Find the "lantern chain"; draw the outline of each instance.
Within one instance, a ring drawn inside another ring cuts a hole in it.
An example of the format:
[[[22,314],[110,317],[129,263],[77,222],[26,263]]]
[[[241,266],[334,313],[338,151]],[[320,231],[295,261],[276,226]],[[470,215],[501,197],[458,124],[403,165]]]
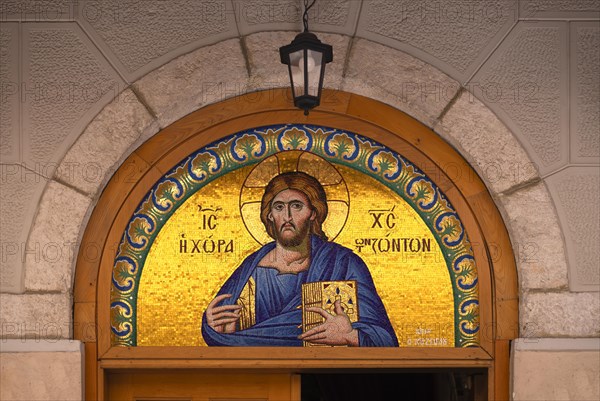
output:
[[[304,11],[303,18],[304,32],[308,32],[308,13],[310,9],[311,8],[312,8],[316,1],[317,0],[313,0],[311,4],[309,6],[308,4],[309,0],[304,0]]]

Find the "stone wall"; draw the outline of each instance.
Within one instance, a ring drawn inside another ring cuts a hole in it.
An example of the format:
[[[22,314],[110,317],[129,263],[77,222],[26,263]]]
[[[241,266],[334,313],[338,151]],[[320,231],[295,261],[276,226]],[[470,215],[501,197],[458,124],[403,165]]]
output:
[[[514,343],[511,356],[513,373],[511,385],[513,399],[520,401],[558,401],[567,400],[594,401],[600,399],[600,358],[599,353],[600,339],[520,339]]]
[[[598,1],[481,1],[470,11],[466,2],[451,9],[435,2],[330,0],[319,7],[313,28],[323,31],[319,39],[334,45],[334,62],[327,68],[326,85],[383,101],[417,118],[453,145],[471,163],[487,185],[505,219],[517,259],[520,290],[520,336],[524,338],[600,337],[599,208],[599,117],[598,65],[599,59]],[[218,0],[198,9],[191,0],[181,0],[176,8],[164,9],[160,2],[79,2],[6,1],[2,3],[0,36],[2,101],[0,147],[1,261],[0,321],[3,339],[72,339],[72,286],[77,245],[92,209],[109,177],[133,149],[164,127],[204,105],[255,90],[287,86],[287,76],[278,59],[277,48],[289,42],[298,30],[297,2],[237,1],[227,10]],[[535,377],[521,366],[532,354],[515,348],[513,371],[520,378]],[[528,381],[515,381],[515,388],[527,385]]]
[[[83,370],[84,356],[83,345],[80,341],[68,340],[56,340],[38,339],[36,340],[3,340],[0,344],[0,399],[5,400],[25,401],[46,400],[75,401],[83,399]]]

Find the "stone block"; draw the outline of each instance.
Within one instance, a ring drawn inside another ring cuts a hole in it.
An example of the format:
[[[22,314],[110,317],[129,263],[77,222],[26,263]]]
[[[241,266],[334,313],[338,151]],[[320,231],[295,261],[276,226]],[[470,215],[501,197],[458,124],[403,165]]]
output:
[[[519,276],[519,284],[522,291],[537,289],[564,289],[568,287],[566,256],[562,234],[551,197],[543,183],[537,183],[502,196],[498,197],[499,203],[505,213],[505,222],[509,231],[516,259]]]
[[[25,286],[28,291],[54,291],[67,292],[71,290],[73,279],[73,267],[78,245],[78,240],[84,219],[91,203],[91,199],[78,192],[54,181],[50,181],[40,202],[38,210],[27,245],[28,250],[25,261]]]
[[[379,100],[411,115],[430,127],[458,92],[459,84],[448,76],[431,66],[403,52],[372,42],[362,39],[357,39],[353,44],[348,62],[348,69],[342,86],[343,90]]]
[[[4,0],[2,6],[3,20],[27,22],[33,22],[48,21],[52,22],[61,21],[73,21],[78,11],[76,4],[68,0]]]
[[[600,192],[600,169],[596,167],[570,167],[547,178],[546,180],[556,206],[565,239],[567,253],[569,264],[569,283],[571,291],[600,291],[600,200],[597,196]]]
[[[132,81],[166,63],[174,58],[203,46],[238,36],[235,19],[236,15],[231,9],[231,3],[223,0],[173,0],[166,2],[158,0],[130,1],[126,2],[115,0],[103,0],[83,4],[78,19],[112,61],[128,80]]]
[[[524,341],[520,338],[513,348],[511,364],[512,380],[512,399],[516,401],[564,401],[568,400],[579,401],[595,401],[600,399],[600,350],[598,346],[600,340],[576,340],[534,339]],[[595,347],[579,346],[579,341],[587,343],[595,342]],[[533,347],[519,345],[523,342],[527,345],[532,343]],[[538,343],[551,345],[548,347],[539,346]],[[561,350],[562,345],[569,347]],[[555,342],[559,346],[553,346]]]
[[[21,164],[0,164],[0,242],[1,246],[0,253],[0,292],[18,293],[23,291],[23,284],[25,256],[30,250],[26,246],[32,222],[34,218],[38,203],[47,181],[43,176],[43,171],[34,171]]]
[[[63,341],[46,344],[42,343],[30,344],[31,341],[21,343],[12,348],[10,342],[2,344],[2,351],[0,361],[0,380],[2,384],[0,388],[0,398],[4,400],[19,401],[48,400],[74,401],[83,399],[83,367],[84,355],[81,343]]]
[[[448,73],[457,80],[466,81],[473,74],[502,38],[512,27],[517,15],[517,2],[501,0],[484,0],[474,2],[470,0],[455,0],[448,2],[409,0],[373,0],[364,2],[357,31],[358,36],[381,43],[413,55]]]
[[[3,163],[18,162],[20,153],[20,140],[19,136],[21,123],[20,122],[19,72],[20,67],[19,46],[19,23],[3,23],[0,27],[0,54],[2,62],[0,65],[0,86],[2,89],[2,98],[0,102],[0,159]]]
[[[92,197],[98,193],[117,168],[116,163],[126,157],[133,144],[141,137],[158,132],[159,128],[151,116],[132,91],[128,89],[122,93],[103,109],[101,113],[94,119],[64,157],[56,172],[56,178],[88,194]]]
[[[141,78],[134,85],[157,117],[161,127],[165,127],[186,115],[206,105],[224,100],[245,93],[248,85],[248,72],[240,43],[238,39],[224,41],[214,45],[205,47],[180,57]]]
[[[323,0],[315,3],[309,12],[309,29],[314,32],[320,31],[344,34],[350,36],[354,36],[356,30],[356,26],[359,18],[359,12],[363,6],[362,2],[351,0]]]
[[[288,31],[296,33],[302,32],[302,17],[304,10],[302,2],[295,0],[233,0],[233,10],[228,11],[236,16],[239,33],[243,36],[259,32],[274,31]],[[353,35],[361,6],[360,2],[352,0],[322,0],[315,3],[309,11],[309,31],[316,33],[320,31],[343,34],[351,36]]]
[[[600,299],[597,293],[586,293],[552,292],[548,293],[536,292],[525,292],[520,303],[520,314],[521,336],[526,338],[553,337],[600,337]]]
[[[538,178],[536,167],[520,144],[502,122],[482,103],[469,92],[464,91],[457,100],[453,103],[440,122],[434,126],[434,130],[460,150],[463,155],[477,171],[493,194],[498,194],[532,180]]]
[[[286,31],[287,32],[262,32],[250,35],[245,38],[245,44],[247,51],[247,57],[250,68],[250,75],[249,88],[252,90],[286,87],[290,85],[289,75],[287,67],[280,62],[279,48],[290,43],[298,33]]]
[[[571,85],[571,139],[571,162],[580,163],[593,163],[598,164],[600,160],[600,117],[600,87],[597,82],[600,75],[600,26],[597,22],[580,22],[571,24],[571,57],[570,79]]]
[[[71,337],[72,325],[72,302],[69,294],[24,294],[20,295],[8,294],[0,294],[0,323],[2,331],[1,339],[30,339],[38,341],[55,341],[59,339],[67,339]]]
[[[567,105],[569,101],[568,50],[568,27],[566,22],[556,21],[520,21],[477,73],[466,85],[467,89],[497,114],[527,150],[530,156],[535,161],[542,176],[568,164],[569,112]]]
[[[264,31],[274,31],[283,30],[301,32],[303,7],[297,0],[234,0],[232,4],[237,20],[237,26],[241,35],[246,35],[257,32]]]
[[[22,153],[25,160],[32,164],[40,164],[46,166],[51,178],[57,157],[61,159],[71,144],[101,107],[122,91],[123,81],[76,23],[58,22],[56,23],[29,23],[23,24],[22,84],[21,89],[22,111]]]
[[[600,3],[596,0],[579,0],[575,1],[571,0],[520,0],[520,16],[524,18],[558,18],[562,19],[585,18],[598,18],[600,15]]]

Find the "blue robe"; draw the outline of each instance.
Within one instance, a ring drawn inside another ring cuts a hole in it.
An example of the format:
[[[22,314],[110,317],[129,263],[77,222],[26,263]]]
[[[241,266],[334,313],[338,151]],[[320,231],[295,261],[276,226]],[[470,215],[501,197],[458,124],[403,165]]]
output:
[[[240,266],[223,285],[217,295],[232,294],[231,298],[222,301],[219,305],[231,305],[235,303],[250,277],[254,278],[256,285],[255,325],[246,329],[230,333],[218,333],[208,325],[204,314],[202,322],[202,336],[209,346],[303,346],[302,340],[296,338],[301,335],[302,311],[297,307],[302,304],[300,284],[310,282],[355,280],[357,284],[359,319],[351,326],[358,330],[360,346],[398,347],[398,342],[381,300],[377,293],[368,269],[363,260],[349,249],[333,242],[324,241],[316,236],[311,236],[311,261],[309,269],[296,275],[282,275],[278,280],[276,270],[257,266],[263,257],[275,247],[275,242],[270,243],[246,258]]]

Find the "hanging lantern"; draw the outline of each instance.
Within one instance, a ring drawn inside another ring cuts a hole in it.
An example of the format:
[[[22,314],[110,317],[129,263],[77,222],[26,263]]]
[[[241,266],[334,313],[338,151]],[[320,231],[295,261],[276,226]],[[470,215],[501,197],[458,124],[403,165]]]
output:
[[[304,110],[304,114],[308,116],[309,110],[319,105],[323,85],[323,81],[325,70],[325,65],[333,60],[333,55],[332,46],[323,43],[312,33],[308,32],[308,11],[314,4],[314,0],[311,6],[305,7],[304,18],[304,32],[298,34],[290,44],[280,48],[281,63],[288,65],[289,74],[294,102],[295,106]]]

